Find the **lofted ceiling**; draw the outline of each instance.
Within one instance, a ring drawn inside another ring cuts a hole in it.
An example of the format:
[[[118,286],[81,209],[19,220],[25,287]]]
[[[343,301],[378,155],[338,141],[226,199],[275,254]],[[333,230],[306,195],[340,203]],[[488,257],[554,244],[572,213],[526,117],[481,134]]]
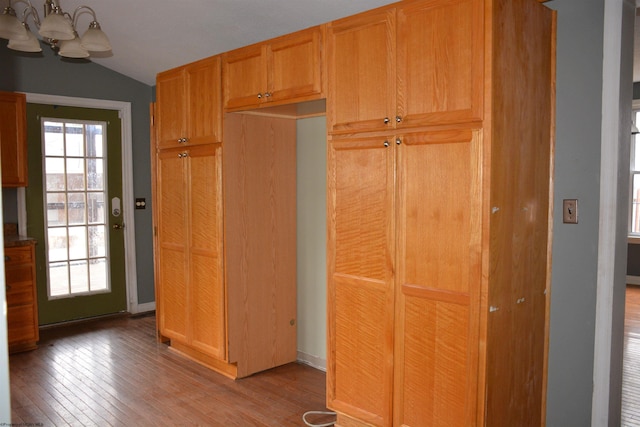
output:
[[[158,72],[220,53],[289,33],[393,2],[389,0],[186,0],[179,1],[158,0],[57,0],[64,12],[73,12],[78,5],[87,5],[95,10],[98,20],[113,45],[112,54],[106,57],[92,57],[93,62],[149,85],[155,85],[155,77]],[[77,28],[80,35],[87,29],[91,18],[89,14],[79,16]],[[43,0],[31,0],[35,8],[41,13]],[[19,0],[12,0],[16,12],[21,13],[22,6]]]

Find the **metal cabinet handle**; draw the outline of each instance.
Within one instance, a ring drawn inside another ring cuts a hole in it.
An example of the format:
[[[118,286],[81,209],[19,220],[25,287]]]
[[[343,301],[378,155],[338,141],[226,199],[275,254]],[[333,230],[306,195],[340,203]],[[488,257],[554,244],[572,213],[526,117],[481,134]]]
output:
[[[396,144],[399,145],[403,142],[401,140],[400,138],[396,138]]]
[[[385,146],[383,147],[389,147],[389,145],[390,145],[388,141],[384,141],[383,145]]]
[[[387,117],[385,117],[383,121],[385,123],[383,124],[388,124],[390,121],[391,120]]]
[[[265,95],[265,97],[269,98],[270,96],[271,98],[272,93],[268,92],[266,92]]]
[[[402,121],[402,117],[398,115],[395,119],[397,123],[400,123]]]
[[[263,97],[262,93],[258,93],[257,96],[258,99],[261,99]]]
[[[125,228],[125,224],[123,223],[121,224],[115,224],[111,227],[115,230],[120,230]]]

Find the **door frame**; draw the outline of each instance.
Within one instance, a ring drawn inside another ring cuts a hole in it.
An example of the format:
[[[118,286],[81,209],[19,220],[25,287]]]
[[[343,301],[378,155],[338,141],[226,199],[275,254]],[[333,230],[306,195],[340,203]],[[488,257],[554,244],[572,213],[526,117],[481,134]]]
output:
[[[25,93],[27,103],[33,103],[88,108],[93,108],[118,111],[121,120],[122,162],[122,175],[123,186],[122,190],[123,218],[125,224],[124,233],[125,269],[127,308],[130,313],[134,314],[155,309],[155,303],[138,305],[137,274],[135,244],[135,226],[132,200],[134,200],[133,189],[132,135],[131,110],[131,103],[119,101],[61,96],[32,93]],[[26,212],[26,203],[24,189],[19,189],[18,194],[18,216],[20,227],[19,233],[25,235],[27,223]]]

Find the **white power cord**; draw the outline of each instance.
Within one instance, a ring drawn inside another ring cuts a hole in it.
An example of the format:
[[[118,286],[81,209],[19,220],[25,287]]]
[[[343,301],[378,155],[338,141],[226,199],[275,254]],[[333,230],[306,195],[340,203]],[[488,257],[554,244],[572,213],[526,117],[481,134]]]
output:
[[[331,411],[308,411],[304,413],[302,418],[304,423],[308,426],[313,427],[328,427],[332,426],[336,423],[334,422],[330,422],[321,424],[317,424],[311,423],[306,419],[308,415],[336,415],[336,413]]]

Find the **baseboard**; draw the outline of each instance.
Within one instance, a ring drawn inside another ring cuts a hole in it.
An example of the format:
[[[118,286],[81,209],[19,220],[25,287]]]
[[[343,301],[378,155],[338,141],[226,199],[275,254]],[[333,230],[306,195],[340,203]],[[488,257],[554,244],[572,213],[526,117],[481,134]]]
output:
[[[297,351],[297,361],[304,364],[308,365],[316,369],[322,370],[322,371],[326,372],[326,359],[316,356],[311,355],[303,352]]]
[[[633,276],[627,275],[626,278],[626,284],[636,285],[640,285],[640,276]]]
[[[155,301],[153,302],[146,303],[134,305],[131,308],[131,314],[136,314],[155,311],[156,307],[156,305]]]

